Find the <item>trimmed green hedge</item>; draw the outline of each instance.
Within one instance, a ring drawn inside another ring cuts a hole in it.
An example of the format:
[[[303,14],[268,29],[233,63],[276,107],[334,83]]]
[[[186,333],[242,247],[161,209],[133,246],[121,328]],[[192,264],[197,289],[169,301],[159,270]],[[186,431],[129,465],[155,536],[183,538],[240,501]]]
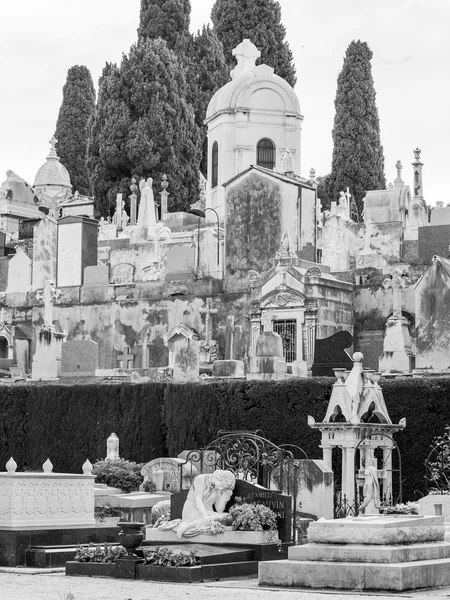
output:
[[[145,462],[160,456],[175,456],[183,450],[203,447],[215,438],[219,430],[262,430],[267,438],[278,444],[291,443],[302,447],[311,458],[321,458],[320,433],[307,427],[307,415],[311,415],[318,421],[323,420],[334,379],[330,378],[295,379],[279,382],[215,382],[204,384],[166,384],[162,383],[128,384],[2,386],[0,398],[0,466],[2,470],[10,456],[14,457],[21,469],[39,469],[47,458],[51,458],[55,472],[81,472],[81,467],[87,457],[93,462],[106,456],[106,440],[112,431],[120,437],[120,456],[138,462]],[[407,428],[396,435],[402,458],[403,493],[405,501],[414,499],[425,493],[424,464],[435,435],[442,434],[446,424],[450,422],[450,378],[382,380],[385,400],[393,423],[406,416]]]
[[[55,472],[82,472],[82,465],[88,457],[92,463],[106,456],[106,440],[112,432],[116,432],[120,441],[120,455],[130,460],[141,462],[168,455],[160,417],[164,394],[164,384],[151,384],[91,385],[67,386],[61,385],[5,386],[1,389],[0,404],[0,470],[12,455],[21,469],[39,470],[48,457],[53,464]]]

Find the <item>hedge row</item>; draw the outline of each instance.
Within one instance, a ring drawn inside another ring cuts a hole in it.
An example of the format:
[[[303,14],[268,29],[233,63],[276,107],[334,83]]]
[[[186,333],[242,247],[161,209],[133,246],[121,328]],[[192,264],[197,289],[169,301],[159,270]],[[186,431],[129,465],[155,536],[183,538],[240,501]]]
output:
[[[12,455],[22,469],[39,469],[48,456],[53,461],[55,472],[79,472],[86,457],[93,461],[106,456],[106,438],[114,431],[119,436],[121,456],[140,462],[161,456],[175,456],[183,450],[203,447],[215,438],[219,430],[262,430],[267,438],[278,444],[289,443],[302,447],[311,458],[321,458],[320,433],[307,427],[307,415],[312,415],[318,421],[323,419],[334,379],[329,378],[295,379],[279,382],[248,382],[244,381],[181,385],[157,383],[109,385],[52,386],[3,386],[0,397],[0,469]],[[434,436],[443,433],[445,425],[450,422],[450,378],[384,380],[382,385],[387,406],[393,423],[406,416],[407,428],[396,436],[401,454],[404,499],[414,499],[425,492],[424,461],[429,452]]]

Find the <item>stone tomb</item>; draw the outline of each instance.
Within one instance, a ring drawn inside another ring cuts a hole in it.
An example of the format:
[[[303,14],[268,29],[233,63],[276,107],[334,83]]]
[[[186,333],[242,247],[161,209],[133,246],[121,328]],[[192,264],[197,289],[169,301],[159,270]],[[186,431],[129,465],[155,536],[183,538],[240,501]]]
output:
[[[450,544],[444,541],[444,520],[442,516],[428,517],[409,515],[372,516],[330,520],[320,520],[309,525],[307,545],[289,547],[288,560],[261,562],[259,568],[259,584],[280,586],[364,590],[390,590],[401,591],[413,589],[446,586],[450,584]]]

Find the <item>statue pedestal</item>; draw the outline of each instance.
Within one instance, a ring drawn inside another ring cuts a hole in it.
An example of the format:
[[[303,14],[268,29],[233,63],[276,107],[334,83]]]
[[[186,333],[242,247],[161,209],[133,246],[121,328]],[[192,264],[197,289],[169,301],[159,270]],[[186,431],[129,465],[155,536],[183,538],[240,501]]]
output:
[[[54,325],[43,325],[40,330],[36,338],[36,350],[33,357],[32,368],[32,374],[31,379],[35,380],[48,379],[55,379],[59,378],[61,369],[61,357],[62,345],[66,334],[63,332],[56,332]]]
[[[387,326],[383,346],[383,353],[379,359],[379,370],[383,373],[390,373],[394,372],[401,373],[407,373],[411,372],[412,345],[408,328],[408,321],[403,317],[390,317],[387,322]]]

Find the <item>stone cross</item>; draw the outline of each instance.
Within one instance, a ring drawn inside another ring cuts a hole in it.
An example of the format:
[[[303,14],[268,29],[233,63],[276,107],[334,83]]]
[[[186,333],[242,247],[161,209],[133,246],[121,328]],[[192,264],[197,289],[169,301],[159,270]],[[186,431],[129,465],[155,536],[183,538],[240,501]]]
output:
[[[220,326],[219,329],[221,330],[225,330],[226,336],[225,355],[225,359],[234,360],[234,334],[238,331],[242,331],[242,327],[238,325],[235,325],[235,320],[234,316],[228,316],[226,326]]]
[[[383,287],[386,289],[392,288],[393,296],[393,318],[401,318],[402,316],[401,308],[402,304],[402,291],[411,281],[405,276],[403,274],[401,270],[395,267],[392,272],[392,277],[387,277],[383,282]]]
[[[119,368],[124,368],[126,369],[133,368],[134,356],[134,355],[129,353],[130,348],[126,345],[123,349],[123,354],[117,356],[117,359],[119,363]]]
[[[58,297],[63,293],[56,288],[54,281],[47,279],[44,284],[44,290],[39,290],[36,294],[36,299],[44,301],[44,325],[53,325],[53,304]]]
[[[212,340],[212,315],[218,314],[218,309],[212,308],[212,299],[207,297],[206,302],[206,308],[199,309],[199,312],[206,315],[205,324],[205,340]]]
[[[55,136],[52,136],[52,137],[49,141],[51,147],[50,148],[50,157],[55,157],[57,156],[56,149],[56,145],[58,141]]]
[[[395,165],[395,166],[397,170],[397,179],[401,179],[401,177],[402,165],[400,160],[398,160]]]

